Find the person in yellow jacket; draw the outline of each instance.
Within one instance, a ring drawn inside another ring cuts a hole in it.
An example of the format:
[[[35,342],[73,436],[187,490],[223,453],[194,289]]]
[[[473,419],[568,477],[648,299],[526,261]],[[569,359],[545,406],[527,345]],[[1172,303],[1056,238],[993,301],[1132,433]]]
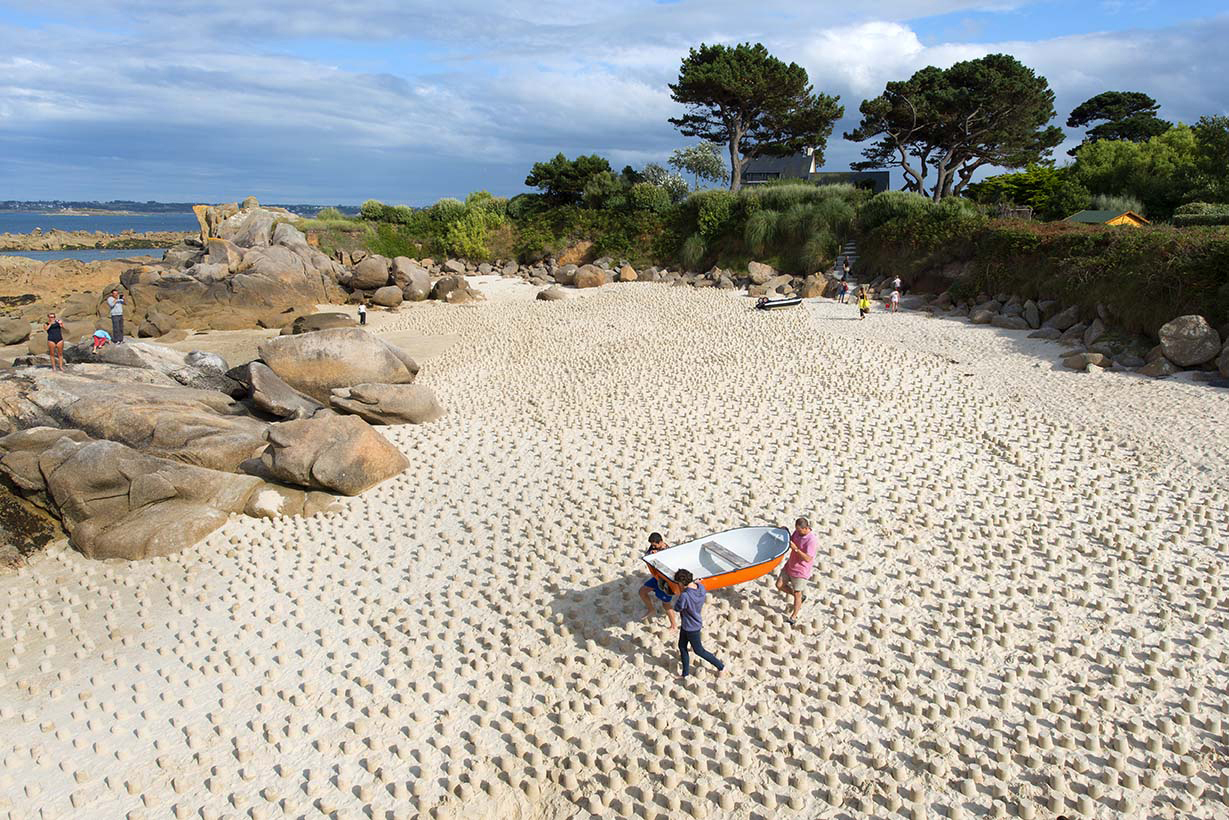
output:
[[[860,314],[859,319],[863,319],[868,315],[870,308],[870,300],[867,290],[864,288],[859,291],[857,306]]]

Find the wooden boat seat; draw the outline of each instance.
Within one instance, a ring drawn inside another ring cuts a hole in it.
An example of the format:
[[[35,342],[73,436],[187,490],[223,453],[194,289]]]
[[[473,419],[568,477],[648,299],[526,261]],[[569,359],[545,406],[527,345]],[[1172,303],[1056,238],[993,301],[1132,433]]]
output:
[[[659,558],[654,557],[649,560],[652,565],[668,579],[673,579],[675,572],[676,571]]]
[[[731,565],[733,569],[741,569],[750,566],[750,562],[723,546],[714,541],[708,541],[703,544],[702,548]]]

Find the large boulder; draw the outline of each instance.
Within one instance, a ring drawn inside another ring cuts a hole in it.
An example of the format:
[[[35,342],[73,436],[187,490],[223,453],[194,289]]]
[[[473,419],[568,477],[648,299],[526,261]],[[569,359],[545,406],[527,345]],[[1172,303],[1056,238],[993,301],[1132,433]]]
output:
[[[585,265],[579,269],[575,276],[573,285],[578,288],[590,288],[603,286],[609,282],[609,272],[594,265]]]
[[[453,304],[466,304],[480,299],[481,295],[471,288],[465,277],[460,275],[442,277],[434,284],[431,294],[431,298]]]
[[[208,263],[224,265],[232,272],[237,271],[243,260],[244,250],[230,240],[214,237],[207,240],[205,259]]]
[[[177,325],[175,318],[155,308],[149,311],[139,326],[138,331],[138,337],[161,337],[175,329]]]
[[[359,416],[371,424],[419,424],[437,420],[445,413],[432,390],[424,385],[416,384],[360,384],[352,387],[334,389],[329,404],[334,410]]]
[[[395,285],[387,285],[376,290],[372,295],[371,300],[374,304],[385,307],[394,307],[398,306],[403,302],[404,298],[402,289]]]
[[[219,357],[215,360],[199,352],[185,353],[166,346],[148,342],[127,341],[121,345],[107,345],[95,354],[88,343],[65,347],[64,353],[65,361],[71,363],[100,363],[151,370],[165,374],[184,386],[204,390],[215,390],[231,396],[241,396],[244,392],[241,385],[226,376],[227,364]]]
[[[1024,303],[1022,315],[1030,328],[1037,329],[1041,327],[1041,311],[1037,303],[1032,300],[1029,300]]]
[[[992,316],[990,324],[993,326],[1001,329],[1018,330],[1025,330],[1029,329],[1029,325],[1026,319],[1021,315],[1008,315],[1000,314]]]
[[[543,301],[559,301],[568,299],[569,297],[567,292],[557,285],[552,285],[538,292],[536,299]]]
[[[262,411],[279,418],[286,419],[310,418],[322,409],[323,405],[296,391],[282,380],[269,368],[261,362],[251,362],[248,366],[247,378],[250,385],[250,397],[253,404]]]
[[[389,260],[383,256],[374,255],[364,259],[354,266],[353,272],[350,281],[350,287],[357,290],[373,290],[389,284],[390,273]]]
[[[573,264],[565,264],[556,269],[552,277],[556,283],[561,285],[570,286],[574,284],[576,275],[579,269],[577,265]]]
[[[392,273],[395,284],[402,289],[403,299],[407,301],[422,301],[429,297],[432,284],[429,272],[409,258],[405,257],[396,257],[392,264]]]
[[[766,284],[770,280],[778,275],[778,271],[770,265],[756,261],[748,262],[748,273],[752,282],[758,285]]]
[[[1181,372],[1181,368],[1162,355],[1151,360],[1137,371],[1139,374],[1151,377],[1158,378],[1166,377]]]
[[[973,324],[990,324],[995,318],[997,314],[987,309],[975,309],[970,313],[969,320]]]
[[[1217,365],[1218,371],[1222,377],[1229,378],[1229,340],[1227,340],[1224,345],[1220,354],[1217,360]]]
[[[1054,315],[1044,322],[1044,326],[1052,327],[1060,331],[1066,331],[1079,322],[1080,316],[1080,311],[1079,307],[1073,305]]]
[[[283,328],[282,335],[294,335],[330,329],[357,327],[357,322],[350,314],[339,312],[320,312],[297,317]]]
[[[27,340],[31,334],[31,323],[20,318],[2,318],[0,322],[0,344],[7,345],[19,344]]]
[[[334,418],[298,420],[272,424],[269,431],[269,445],[261,459],[271,475],[278,479],[303,486],[316,487],[346,495],[355,495],[403,471],[409,463],[405,456],[366,422],[357,416],[342,416]]]
[[[1195,367],[1214,360],[1221,351],[1221,340],[1219,334],[1207,321],[1204,317],[1197,315],[1186,315],[1175,318],[1161,327],[1159,333],[1160,343],[1166,358],[1180,367]]]
[[[272,242],[272,236],[276,217],[272,212],[262,209],[257,209],[249,212],[240,223],[235,224],[233,235],[223,237],[228,238],[238,247],[245,248],[268,247]]]
[[[268,367],[290,386],[322,403],[327,403],[334,388],[366,383],[402,384],[412,382],[418,371],[418,365],[405,352],[358,328],[328,330],[271,338],[259,346],[260,357]]]
[[[94,440],[77,431],[35,427],[0,438],[0,469],[23,496],[57,513],[69,534],[72,545],[89,557],[135,560],[174,553],[192,545],[225,522],[230,514],[244,511],[253,492],[266,485],[260,478],[219,472],[148,455],[116,442]]]
[[[819,298],[825,296],[829,288],[829,281],[825,275],[821,273],[815,273],[805,279],[800,294],[802,298]]]

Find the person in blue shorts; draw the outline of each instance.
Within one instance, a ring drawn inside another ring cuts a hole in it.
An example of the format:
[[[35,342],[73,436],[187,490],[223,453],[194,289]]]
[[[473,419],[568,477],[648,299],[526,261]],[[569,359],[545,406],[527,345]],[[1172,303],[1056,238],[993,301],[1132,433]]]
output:
[[[677,627],[676,616],[671,604],[672,596],[667,585],[663,582],[659,583],[657,578],[652,577],[643,584],[639,591],[640,598],[646,607],[646,613],[642,620],[648,622],[656,613],[651,596],[655,596],[661,603],[669,619],[671,629]],[[654,532],[649,535],[649,554],[655,553],[668,548],[667,544],[660,533]]]

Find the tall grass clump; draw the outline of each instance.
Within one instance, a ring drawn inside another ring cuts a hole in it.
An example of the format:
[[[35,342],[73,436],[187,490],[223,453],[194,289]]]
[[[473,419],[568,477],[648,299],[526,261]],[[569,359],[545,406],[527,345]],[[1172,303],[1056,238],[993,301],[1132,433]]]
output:
[[[1123,194],[1098,194],[1092,197],[1091,210],[1097,210],[1121,212],[1129,210],[1142,216],[1146,215],[1142,201],[1134,196]]]
[[[764,254],[772,247],[776,239],[781,213],[771,210],[756,210],[747,219],[744,234],[744,242],[749,251],[754,254]]]

